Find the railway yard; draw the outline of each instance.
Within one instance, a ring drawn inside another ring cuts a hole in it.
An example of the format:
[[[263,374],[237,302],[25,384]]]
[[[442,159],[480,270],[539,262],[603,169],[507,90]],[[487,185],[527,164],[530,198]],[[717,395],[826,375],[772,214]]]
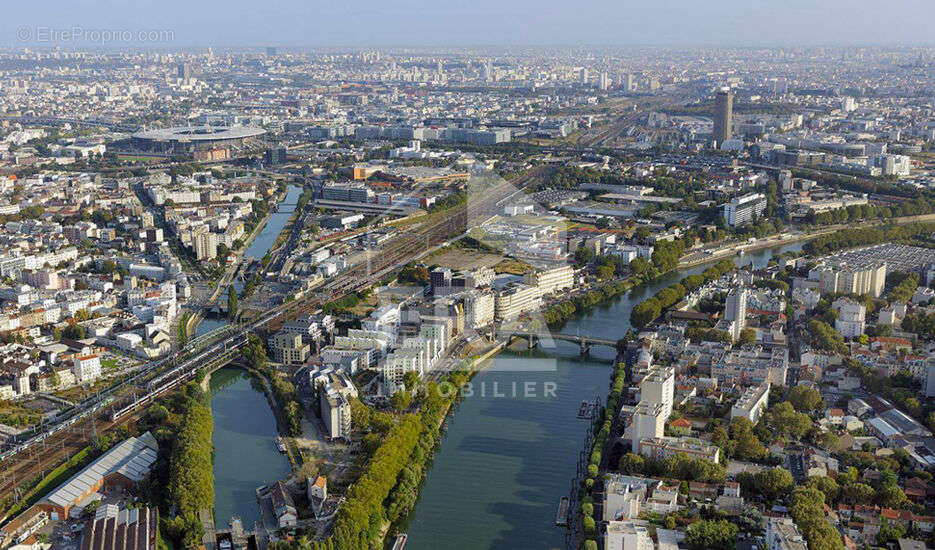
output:
[[[367,260],[351,266],[308,295],[271,308],[243,325],[230,325],[199,337],[171,356],[149,363],[130,377],[61,413],[49,423],[17,440],[0,454],[0,495],[12,495],[15,502],[48,473],[89,444],[94,436],[133,423],[152,400],[169,392],[194,376],[202,367],[217,368],[236,357],[236,351],[247,339],[248,332],[253,331],[266,335],[274,332],[290,319],[320,310],[322,305],[377,283],[405,265],[466,233],[470,225],[495,214],[506,200],[534,181],[541,173],[541,169],[535,169],[510,182],[501,179],[480,184],[470,191],[468,200],[447,209],[431,213],[392,240],[369,252]]]

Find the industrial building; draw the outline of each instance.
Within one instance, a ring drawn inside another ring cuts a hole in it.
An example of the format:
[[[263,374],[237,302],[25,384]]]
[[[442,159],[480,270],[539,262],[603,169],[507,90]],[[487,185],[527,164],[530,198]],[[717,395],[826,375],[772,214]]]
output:
[[[148,476],[157,458],[158,445],[154,437],[148,432],[138,437],[130,437],[115,446],[38,502],[37,506],[48,513],[54,522],[67,518],[76,510],[80,512],[93,494],[103,489],[119,489],[131,491]]]

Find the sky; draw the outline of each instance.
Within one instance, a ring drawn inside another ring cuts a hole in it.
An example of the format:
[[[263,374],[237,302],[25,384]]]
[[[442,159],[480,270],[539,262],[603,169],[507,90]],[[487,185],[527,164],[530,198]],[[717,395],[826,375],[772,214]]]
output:
[[[60,47],[67,49],[91,45],[166,48],[213,47],[220,48],[253,48],[271,46],[286,48],[324,48],[520,46],[715,46],[726,47],[842,45],[935,45],[935,0],[432,0],[330,0],[8,0],[0,20],[0,47]]]

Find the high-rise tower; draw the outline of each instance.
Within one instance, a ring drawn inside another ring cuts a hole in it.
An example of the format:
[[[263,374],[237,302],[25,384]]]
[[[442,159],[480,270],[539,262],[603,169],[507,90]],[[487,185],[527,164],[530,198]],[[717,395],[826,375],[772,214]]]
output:
[[[717,147],[721,147],[723,143],[731,138],[732,122],[732,107],[733,95],[729,88],[724,87],[718,90],[716,94],[715,103],[713,137]]]

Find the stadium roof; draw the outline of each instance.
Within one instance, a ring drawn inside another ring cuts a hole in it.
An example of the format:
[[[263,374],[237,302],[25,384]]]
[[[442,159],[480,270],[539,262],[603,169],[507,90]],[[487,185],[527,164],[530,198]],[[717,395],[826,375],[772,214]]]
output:
[[[262,135],[267,132],[263,129],[258,127],[244,126],[230,126],[218,127],[204,125],[200,126],[183,126],[146,130],[134,133],[131,137],[138,139],[143,139],[157,141],[217,141],[235,139],[240,139]]]

